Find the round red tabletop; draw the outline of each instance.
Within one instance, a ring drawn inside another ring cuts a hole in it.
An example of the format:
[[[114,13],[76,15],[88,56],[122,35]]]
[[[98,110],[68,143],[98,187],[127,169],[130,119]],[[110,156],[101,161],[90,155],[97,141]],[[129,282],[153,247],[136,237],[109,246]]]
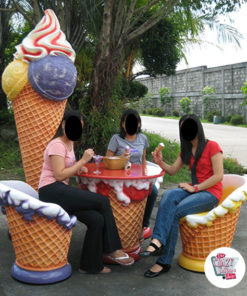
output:
[[[92,173],[96,170],[96,164],[94,163],[88,163],[85,165],[88,169],[88,173],[86,173],[80,174],[80,177],[90,178],[101,179],[120,180],[139,179],[150,179],[157,178],[163,176],[165,172],[158,166],[150,164],[145,165],[139,164],[132,164],[130,169],[126,170],[122,169],[123,170],[113,170],[105,169],[103,163],[100,164],[99,169],[101,173],[100,174],[96,174]]]

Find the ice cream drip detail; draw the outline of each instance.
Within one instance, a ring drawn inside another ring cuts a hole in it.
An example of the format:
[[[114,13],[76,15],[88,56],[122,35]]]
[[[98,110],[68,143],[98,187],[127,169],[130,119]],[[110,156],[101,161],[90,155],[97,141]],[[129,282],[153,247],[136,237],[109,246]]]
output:
[[[26,62],[35,61],[39,60],[47,55],[60,55],[67,56],[73,63],[75,59],[75,52],[69,43],[66,39],[65,34],[61,31],[59,22],[55,14],[50,8],[45,11],[45,15],[42,19],[36,26],[34,30],[30,32],[20,45],[16,46],[17,52],[13,55],[17,59],[21,59]]]
[[[15,206],[18,213],[22,214],[26,220],[31,221],[34,214],[38,214],[40,216],[45,216],[49,219],[56,219],[59,224],[65,227],[69,230],[76,225],[77,220],[75,216],[70,216],[58,205],[51,203],[45,203],[38,200],[24,193],[1,184],[0,186],[1,188],[0,192],[3,192],[0,196],[0,205],[5,206]]]
[[[124,180],[126,181],[120,180],[116,180],[96,179],[86,178],[80,177],[79,180],[80,183],[87,187],[89,191],[97,193],[100,189],[100,182],[102,182],[112,188],[119,202],[121,202],[124,206],[128,206],[131,202],[132,201],[139,201],[146,197],[147,196],[145,192],[146,191],[147,193],[150,189],[150,183],[155,182],[155,179],[151,180]],[[134,188],[135,192],[135,193],[139,191],[139,193],[142,192],[142,195],[134,194],[130,194],[130,190]]]
[[[237,189],[233,192],[219,205],[215,208],[210,211],[205,213],[199,214],[188,215],[184,218],[181,221],[185,220],[189,226],[193,227],[197,227],[199,225],[204,225],[211,226],[213,222],[217,217],[221,217],[230,212],[230,213],[236,211],[237,208],[241,207],[242,203],[244,203],[247,199],[247,186],[245,183],[244,185]]]

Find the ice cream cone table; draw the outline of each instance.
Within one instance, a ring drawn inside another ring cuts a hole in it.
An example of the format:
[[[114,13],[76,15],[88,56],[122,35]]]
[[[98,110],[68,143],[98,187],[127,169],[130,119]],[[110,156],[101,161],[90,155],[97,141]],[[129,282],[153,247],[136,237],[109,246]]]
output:
[[[164,175],[164,172],[158,166],[150,165],[132,164],[131,168],[127,170],[113,170],[105,169],[102,163],[99,167],[101,173],[97,175],[93,173],[96,170],[95,163],[87,163],[88,173],[78,176],[79,188],[84,189],[101,194],[108,197],[110,201],[121,241],[123,249],[136,260],[140,259],[138,255],[140,251],[140,239],[142,235],[142,223],[147,197],[151,189],[153,183],[155,183],[158,178]]]

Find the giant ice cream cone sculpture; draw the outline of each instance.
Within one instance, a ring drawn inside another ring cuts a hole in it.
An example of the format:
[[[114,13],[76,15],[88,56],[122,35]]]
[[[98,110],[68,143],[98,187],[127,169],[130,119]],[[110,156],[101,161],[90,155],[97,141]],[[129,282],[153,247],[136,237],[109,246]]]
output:
[[[21,44],[16,47],[17,51],[14,56],[14,61],[8,65],[3,74],[2,79],[2,87],[8,97],[12,102],[24,169],[27,183],[37,190],[43,162],[43,153],[46,146],[55,134],[63,117],[67,99],[73,92],[77,78],[77,73],[73,63],[75,59],[75,52],[66,40],[65,35],[61,32],[59,23],[56,16],[52,10],[49,9],[45,11],[45,15],[37,25],[33,31],[31,31]]]

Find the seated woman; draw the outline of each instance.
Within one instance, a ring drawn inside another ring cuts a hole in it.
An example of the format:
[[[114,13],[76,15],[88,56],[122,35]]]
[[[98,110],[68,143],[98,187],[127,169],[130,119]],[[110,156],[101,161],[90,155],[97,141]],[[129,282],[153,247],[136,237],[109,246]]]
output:
[[[83,273],[108,273],[112,270],[103,266],[103,254],[107,254],[112,260],[122,265],[130,265],[134,263],[134,259],[130,257],[120,249],[122,248],[115,221],[108,198],[104,196],[72,187],[68,185],[69,178],[79,171],[87,171],[85,164],[90,161],[94,154],[92,149],[85,150],[81,159],[76,162],[73,146],[74,142],[79,140],[82,134],[82,129],[84,124],[82,116],[78,111],[68,111],[65,114],[57,133],[54,138],[47,146],[44,153],[44,161],[39,184],[39,199],[45,202],[50,202],[58,204],[62,207],[70,214],[77,216],[78,220],[87,225],[87,230],[81,255],[79,271]]]
[[[123,112],[120,122],[120,130],[119,134],[113,135],[109,143],[108,148],[106,155],[109,156],[118,155],[129,156],[129,151],[125,148],[128,147],[136,152],[130,155],[130,162],[138,164],[146,164],[146,150],[149,145],[147,138],[141,131],[141,119],[137,111],[132,109],[128,109]],[[150,219],[154,205],[158,195],[158,191],[155,185],[153,183],[151,195],[148,196],[143,220],[143,235],[144,239],[148,238],[152,235],[152,231],[150,227]]]
[[[180,183],[176,189],[169,190],[164,193],[161,200],[156,219],[151,243],[146,250],[139,255],[146,257],[151,255],[156,256],[160,256],[154,265],[149,270],[144,273],[144,276],[151,278],[155,277],[165,272],[169,271],[174,254],[178,235],[179,221],[184,216],[201,212],[208,211],[217,206],[222,194],[223,162],[222,150],[216,142],[205,139],[203,128],[201,123],[197,116],[193,115],[185,115],[179,121],[181,152],[175,163],[171,166],[162,161],[162,156],[161,152],[153,153],[153,157],[156,163],[170,175],[174,175],[185,165],[189,165],[191,170],[192,184],[184,183]]]

